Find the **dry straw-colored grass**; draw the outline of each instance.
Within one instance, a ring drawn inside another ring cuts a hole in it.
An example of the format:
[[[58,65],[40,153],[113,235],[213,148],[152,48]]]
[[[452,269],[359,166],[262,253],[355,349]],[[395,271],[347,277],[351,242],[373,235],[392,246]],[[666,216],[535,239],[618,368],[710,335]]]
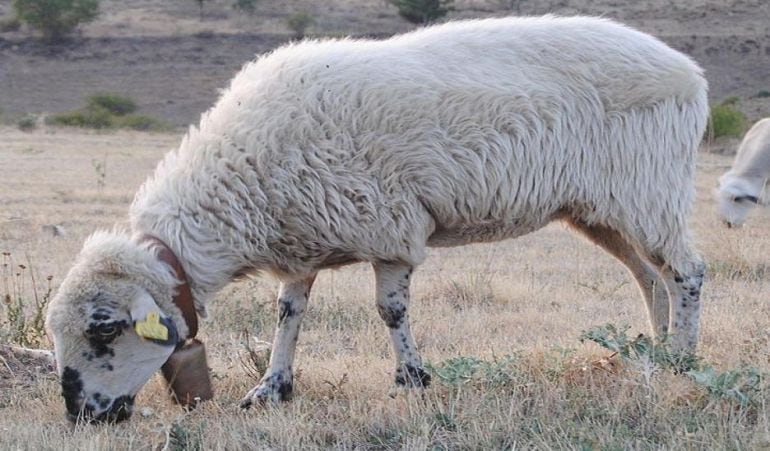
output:
[[[649,330],[641,299],[626,270],[601,251],[557,224],[526,237],[501,243],[435,250],[416,274],[411,317],[418,346],[435,369],[450,369],[423,393],[392,390],[393,371],[387,331],[373,305],[374,282],[370,268],[362,264],[322,273],[314,288],[298,349],[295,399],[290,403],[242,412],[235,406],[264,366],[264,352],[255,348],[255,340],[269,340],[275,327],[275,281],[249,280],[226,288],[211,306],[211,317],[203,326],[217,392],[215,400],[192,412],[184,412],[167,400],[161,379],[153,378],[140,394],[134,419],[115,426],[71,426],[65,419],[56,378],[48,373],[12,372],[13,365],[0,365],[0,449],[253,449],[257,448],[472,449],[530,448],[545,449],[756,449],[770,446],[767,391],[763,382],[752,392],[750,402],[740,403],[689,378],[638,360],[622,360],[594,344],[578,341],[582,331],[607,322],[630,325],[629,338]],[[88,232],[123,221],[132,194],[163,153],[175,145],[179,136],[125,132],[105,134],[51,130],[28,134],[0,128],[0,250],[33,261],[39,281],[51,274],[54,287],[60,282]],[[768,261],[770,246],[770,208],[755,212],[744,230],[725,230],[716,220],[710,198],[717,176],[728,166],[730,157],[703,153],[699,161],[698,198],[693,223],[700,247],[710,266],[704,291],[701,356],[719,371],[750,367],[770,373],[770,333]],[[105,176],[94,173],[93,160],[106,161]],[[55,224],[63,234],[51,233]]]

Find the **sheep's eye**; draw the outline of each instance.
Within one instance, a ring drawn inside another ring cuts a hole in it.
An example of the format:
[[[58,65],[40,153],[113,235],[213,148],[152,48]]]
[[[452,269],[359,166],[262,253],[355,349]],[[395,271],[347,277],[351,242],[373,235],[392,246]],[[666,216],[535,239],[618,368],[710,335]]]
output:
[[[117,328],[113,325],[106,325],[99,327],[97,330],[99,335],[106,337],[113,336],[117,332]]]
[[[86,332],[86,336],[89,338],[98,340],[104,342],[110,341],[116,337],[120,331],[120,329],[117,325],[113,324],[101,324],[96,326],[91,326]]]

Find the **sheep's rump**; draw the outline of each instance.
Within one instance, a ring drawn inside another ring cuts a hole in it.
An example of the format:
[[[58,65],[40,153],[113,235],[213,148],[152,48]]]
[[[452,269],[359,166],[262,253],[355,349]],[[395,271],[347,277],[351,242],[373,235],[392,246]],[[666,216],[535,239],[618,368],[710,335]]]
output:
[[[357,40],[312,41],[289,45],[246,65],[182,146],[155,178],[200,179],[183,183],[211,187],[182,195],[201,197],[174,202],[225,205],[229,229],[252,240],[253,247],[281,254],[286,265],[290,256],[299,256],[308,264],[331,264],[352,260],[399,260],[419,264],[426,245],[451,245],[513,237],[538,228],[563,213],[613,227],[651,249],[665,249],[682,230],[693,196],[694,155],[707,119],[706,83],[696,63],[650,36],[604,19],[543,17],[491,19],[450,23],[379,41]],[[139,212],[153,195],[151,182],[137,200]]]

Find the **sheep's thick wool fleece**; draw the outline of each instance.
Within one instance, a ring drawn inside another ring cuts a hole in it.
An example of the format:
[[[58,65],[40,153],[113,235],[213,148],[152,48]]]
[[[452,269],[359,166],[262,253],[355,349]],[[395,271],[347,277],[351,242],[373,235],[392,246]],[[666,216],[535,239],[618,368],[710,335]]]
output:
[[[197,297],[210,295],[242,268],[263,268],[285,277],[311,273],[319,268],[354,261],[399,261],[416,265],[424,259],[427,245],[445,246],[517,236],[539,228],[565,210],[589,223],[602,223],[622,232],[635,231],[627,238],[672,257],[670,265],[686,272],[685,256],[678,262],[679,237],[693,198],[694,155],[707,120],[707,85],[700,68],[691,60],[652,37],[606,19],[545,17],[464,21],[431,27],[382,41],[352,40],[305,41],[283,47],[246,65],[178,148],[167,156],[135,198],[131,214],[134,230],[162,232],[183,255]]]

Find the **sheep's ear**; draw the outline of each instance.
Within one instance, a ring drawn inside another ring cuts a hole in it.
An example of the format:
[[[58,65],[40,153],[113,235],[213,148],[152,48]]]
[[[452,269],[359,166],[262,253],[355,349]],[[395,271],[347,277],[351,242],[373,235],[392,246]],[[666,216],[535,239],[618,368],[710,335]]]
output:
[[[130,313],[134,328],[138,335],[143,338],[165,346],[175,346],[179,341],[177,329],[172,320],[162,312],[153,298],[147,293],[142,291],[133,299],[131,307]]]

